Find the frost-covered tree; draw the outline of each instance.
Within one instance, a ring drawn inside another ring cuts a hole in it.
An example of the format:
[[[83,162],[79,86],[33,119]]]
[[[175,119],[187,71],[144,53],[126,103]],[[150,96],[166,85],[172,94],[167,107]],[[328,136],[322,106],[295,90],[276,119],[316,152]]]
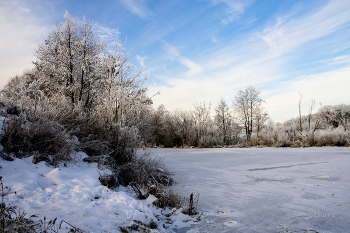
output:
[[[166,120],[168,116],[169,113],[165,108],[163,104],[161,104],[157,109],[157,110],[153,112],[151,122],[152,127],[153,125],[153,142],[156,146],[165,145],[166,143],[167,134],[166,127]]]
[[[195,142],[196,140],[196,145],[204,146],[206,143],[208,129],[211,123],[211,119],[210,114],[211,105],[210,103],[207,107],[204,101],[203,103],[195,103],[194,106],[194,110],[190,111],[193,119],[195,132],[196,132],[196,137]]]
[[[28,109],[31,114],[36,115],[37,111],[47,107],[41,105],[40,102],[45,102],[46,98],[44,93],[41,89],[41,84],[42,86],[41,80],[36,78],[36,69],[30,70],[25,70],[22,75],[17,75],[9,80],[9,81],[4,87],[2,91],[2,98],[5,98],[9,104],[18,106],[22,108]]]
[[[350,105],[341,104],[339,105],[329,106],[325,106],[321,108],[318,110],[318,115],[319,113],[321,120],[322,118],[323,125],[332,126],[330,127],[336,128],[340,126],[343,126],[345,130],[349,130],[350,128]]]
[[[303,96],[300,92],[299,94],[299,98],[300,96],[298,105],[299,111],[299,127],[300,127],[299,129],[301,133],[302,131],[302,119],[301,108],[301,104],[303,97]]]
[[[80,39],[78,45],[78,49],[80,57],[78,59],[78,63],[80,70],[79,77],[77,79],[79,83],[77,90],[77,101],[86,109],[90,110],[93,104],[94,100],[96,96],[97,83],[100,77],[101,65],[100,67],[101,60],[100,56],[102,52],[105,47],[103,43],[99,43],[96,38],[97,35],[93,27],[91,22],[87,22],[84,17],[81,25],[79,28],[79,35]]]
[[[173,121],[177,127],[177,136],[179,143],[179,145],[184,146],[189,146],[194,145],[195,141],[195,136],[194,121],[191,112],[177,109],[172,114]]]
[[[104,54],[102,68],[102,73],[99,82],[100,94],[99,98],[101,103],[104,103],[101,106],[103,114],[107,119],[108,122],[113,122],[117,123],[121,126],[139,125],[144,120],[149,117],[147,115],[150,110],[149,106],[153,103],[146,93],[147,89],[145,86],[146,77],[143,76],[142,71],[135,71],[133,65],[129,63],[127,54],[124,54],[124,49],[116,43],[114,54]]]
[[[226,143],[229,139],[229,134],[231,129],[232,123],[233,125],[232,118],[228,105],[222,97],[219,102],[215,109],[216,114],[215,117],[215,123],[219,132],[218,132],[221,138],[223,143]]]
[[[69,99],[72,106],[74,105],[75,101],[74,90],[76,82],[75,78],[77,77],[78,67],[77,60],[79,55],[77,50],[79,41],[78,38],[76,19],[69,18],[68,12],[64,15],[65,21],[63,24],[56,25],[56,28],[54,32],[50,33],[48,39],[46,39],[44,43],[40,44],[36,52],[37,61],[34,63],[37,69],[40,73],[41,78],[44,80],[44,86],[46,94],[50,97],[57,95],[62,95]]]
[[[270,118],[266,109],[262,107],[257,107],[259,108],[256,108],[254,113],[255,117],[255,121],[254,123],[256,130],[257,138],[259,138],[259,133],[263,127],[266,121]]]
[[[245,131],[248,140],[250,140],[251,135],[253,131],[253,122],[255,122],[257,109],[259,109],[260,108],[263,101],[259,96],[260,92],[253,87],[252,86],[248,86],[244,91],[240,90],[239,91],[237,95],[235,97],[233,103],[235,115],[236,118],[243,127]]]
[[[40,44],[35,54],[37,59],[34,63],[42,83],[41,87],[50,100],[65,98],[73,110],[76,106],[82,106],[88,109],[91,107],[94,98],[93,94],[94,86],[99,76],[99,72],[100,58],[103,51],[103,44],[99,43],[96,38],[96,33],[93,28],[92,23],[88,22],[84,19],[81,25],[78,24],[76,18],[72,17],[67,12],[64,16],[65,23],[57,24],[55,29],[44,42]]]

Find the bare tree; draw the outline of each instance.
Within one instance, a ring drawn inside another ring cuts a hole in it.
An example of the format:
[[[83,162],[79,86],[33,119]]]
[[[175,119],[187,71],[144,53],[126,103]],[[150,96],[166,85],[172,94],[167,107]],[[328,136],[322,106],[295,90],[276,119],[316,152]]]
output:
[[[161,104],[157,109],[157,110],[153,112],[152,116],[151,123],[153,127],[153,141],[157,146],[165,144],[167,135],[166,130],[166,119],[169,113],[168,112],[165,108],[163,104]]]
[[[313,99],[311,99],[311,103],[309,104],[310,108],[309,107],[308,122],[308,126],[310,132],[311,126],[312,112],[315,105],[315,100]]]
[[[80,68],[78,75],[81,77],[77,80],[80,81],[80,86],[77,89],[77,101],[81,102],[81,103],[85,110],[90,110],[94,99],[94,89],[96,89],[97,82],[99,78],[100,68],[99,64],[101,63],[101,55],[105,46],[103,43],[97,42],[96,37],[96,33],[93,27],[91,22],[87,22],[84,17],[81,25],[78,29],[79,37],[78,49],[80,56],[78,59],[78,64]]]
[[[224,142],[225,144],[228,140],[228,135],[230,128],[232,124],[232,118],[230,114],[229,108],[227,104],[222,97],[220,101],[218,104],[215,109],[216,114],[215,117],[215,123],[218,128],[219,132],[220,137],[221,136],[223,144]]]
[[[300,92],[299,95],[300,96],[298,105],[299,109],[299,120],[300,132],[302,132],[302,121],[301,108],[301,104],[303,97],[303,96]]]
[[[260,108],[263,101],[259,96],[260,92],[255,89],[254,87],[250,86],[249,86],[243,91],[241,90],[240,89],[238,93],[235,97],[233,103],[234,108],[236,117],[245,130],[246,136],[247,136],[247,140],[250,140],[253,129],[253,123],[255,116],[256,109]]]
[[[259,138],[259,133],[261,130],[265,122],[270,118],[266,109],[262,107],[258,107],[260,108],[256,108],[255,113],[255,124],[256,128],[257,138]]]
[[[194,126],[196,133],[196,144],[201,146],[205,146],[201,144],[205,144],[206,140],[207,132],[210,122],[211,124],[211,120],[210,113],[211,105],[210,103],[207,107],[204,101],[203,103],[195,103],[194,106],[194,110],[190,111],[194,122]]]
[[[182,142],[182,146],[188,145],[187,146],[191,145],[191,143],[193,143],[195,134],[193,128],[194,125],[192,116],[190,112],[188,111],[178,110],[178,109],[173,112],[172,116],[178,128],[179,137],[181,138]]]
[[[145,108],[152,104],[152,100],[146,94],[147,89],[144,85],[146,78],[141,71],[135,71],[133,66],[128,61],[128,54],[124,53],[123,46],[119,46],[116,42],[115,46],[115,50],[113,54],[104,54],[102,68],[103,66],[101,77],[99,81],[100,92],[100,102],[104,104],[101,105],[102,110],[108,121],[117,123],[121,126],[137,125],[141,117],[145,116]]]
[[[96,33],[91,23],[86,21],[84,17],[82,24],[77,23],[77,19],[69,16],[68,11],[64,16],[65,23],[57,24],[55,30],[51,32],[45,42],[40,44],[35,53],[37,59],[34,63],[37,73],[37,77],[41,79],[42,84],[41,88],[52,103],[54,99],[61,99],[65,97],[66,101],[71,105],[72,109],[82,106],[86,110],[90,109],[93,101],[97,99],[93,90],[96,89],[97,81],[99,78],[101,59],[103,52],[105,46],[96,40]]]

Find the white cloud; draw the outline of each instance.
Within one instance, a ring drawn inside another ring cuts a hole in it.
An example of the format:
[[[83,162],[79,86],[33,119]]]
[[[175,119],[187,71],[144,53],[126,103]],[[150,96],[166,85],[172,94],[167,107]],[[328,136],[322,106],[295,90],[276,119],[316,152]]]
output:
[[[250,27],[254,25],[257,20],[258,22],[259,18],[253,17],[249,17],[251,18],[248,18],[240,22],[240,23],[244,25],[239,29],[239,31]]]
[[[144,60],[149,57],[145,56],[143,57],[137,54],[136,58],[139,62],[142,67],[145,68]]]
[[[109,43],[115,43],[117,41],[118,37],[118,36],[122,33],[118,31],[118,27],[117,29],[105,27],[100,25],[96,23],[95,26],[97,30],[98,34],[98,35],[104,42]]]
[[[266,102],[265,107],[268,111],[272,119],[276,121],[283,121],[298,115],[298,105],[299,97],[298,93],[302,93],[304,97],[302,104],[302,114],[307,114],[310,102],[312,98],[317,102],[314,112],[317,111],[320,101],[323,105],[332,105],[344,103],[350,104],[348,97],[350,82],[350,67],[342,69],[305,76],[298,77],[287,82],[282,82],[267,89],[257,87],[261,92],[261,96]],[[167,109],[172,110],[179,108],[186,110],[191,109],[194,103],[204,101],[207,103],[211,102],[214,107],[222,96],[230,105],[239,88],[244,90],[249,84],[249,78],[242,73],[237,75],[243,77],[240,81],[229,81],[224,82],[218,79],[203,79],[199,78],[191,79],[171,79],[167,78],[168,85],[162,87],[163,91],[161,95],[154,97],[154,106],[156,107],[163,103]],[[150,94],[155,92],[160,88],[157,86],[149,86]]]
[[[137,0],[120,0],[120,1],[126,9],[135,14],[140,18],[144,20],[146,20],[154,16],[154,13],[141,4],[141,2]]]
[[[43,41],[48,35],[50,31],[54,29],[54,21],[48,22],[44,15],[46,14],[45,11],[49,11],[50,6],[44,5],[49,3],[40,2],[40,4],[36,1],[32,4],[39,4],[33,9],[28,2],[20,1],[3,1],[0,5],[0,29],[1,33],[0,42],[0,84],[1,88],[7,82],[9,78],[21,73],[27,68],[32,68],[32,63],[35,59],[34,53],[38,43]],[[37,10],[43,11],[39,18]]]
[[[189,68],[188,74],[196,74],[201,72],[202,71],[202,67],[198,64],[197,64],[193,61],[190,60],[186,57],[180,57],[179,60],[182,64]]]
[[[334,64],[343,64],[345,63],[350,64],[350,55],[342,55],[344,56],[339,56],[332,59],[331,63]]]
[[[348,1],[336,0],[338,1],[331,1],[327,4],[311,14],[297,19],[290,18],[293,13],[285,17],[277,19],[277,23],[273,26],[265,29],[261,36],[261,37],[269,46],[271,52],[278,56],[292,51],[301,45],[319,38],[321,38],[333,32],[345,23],[350,21],[350,2]]]
[[[175,46],[173,46],[165,42],[164,42],[166,47],[167,53],[168,54],[170,59],[173,59],[179,62],[185,66],[189,69],[185,74],[187,76],[191,76],[195,75],[199,73],[203,70],[201,66],[200,65],[184,56],[182,56]]]
[[[248,7],[254,1],[250,0],[211,0],[212,4],[216,5],[220,4],[224,4],[225,6],[225,18],[222,18],[221,21],[223,24],[227,24],[232,22],[235,19],[239,18],[239,15],[244,13],[246,7]]]
[[[308,111],[309,103],[313,97],[317,103],[322,103],[322,105],[332,105],[344,103],[350,104],[349,98],[347,98],[349,94],[350,80],[350,66],[342,69],[332,71],[298,77],[293,80],[291,80],[287,83],[281,83],[272,89],[268,96],[266,96],[267,108],[272,118],[281,121],[285,120],[292,116],[297,116],[298,112],[298,105],[299,97],[298,93],[303,93],[302,110],[302,114],[306,114]],[[318,111],[316,107],[314,112]],[[316,105],[318,108],[320,105]]]

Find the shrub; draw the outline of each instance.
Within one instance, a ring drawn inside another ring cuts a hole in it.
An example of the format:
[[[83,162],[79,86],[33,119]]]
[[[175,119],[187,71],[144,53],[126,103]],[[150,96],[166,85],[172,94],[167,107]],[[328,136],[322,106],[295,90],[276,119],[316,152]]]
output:
[[[315,142],[316,140],[318,146],[346,146],[350,144],[349,141],[349,131],[345,131],[344,126],[340,126],[335,129],[330,128],[327,130],[320,130],[315,132]]]
[[[158,198],[153,204],[158,207],[161,208],[169,207],[172,208],[180,208],[182,204],[181,203],[181,199],[182,199],[179,195],[177,191],[172,188],[168,190],[152,188],[148,191],[148,193],[153,195]]]
[[[174,183],[172,178],[170,177],[170,173],[165,170],[164,165],[159,157],[150,154],[150,153],[146,153],[142,155],[135,155],[129,163],[120,166],[118,173],[118,179],[121,184],[126,186],[133,182],[134,182],[144,187],[150,187],[154,184],[156,187],[172,185]]]
[[[74,134],[79,138],[80,143],[79,148],[90,156],[99,156],[104,155],[109,158],[108,162],[110,167],[113,169],[117,169],[119,165],[126,164],[131,162],[135,154],[134,148],[140,147],[142,141],[139,135],[138,127],[132,126],[121,126],[113,122],[106,123],[105,121],[97,119],[92,118],[83,125],[78,127],[74,130]]]
[[[28,157],[33,154],[33,162],[37,163],[41,161],[45,161],[51,165],[56,165],[61,161],[68,161],[72,160],[70,153],[71,154],[78,142],[76,137],[72,136],[60,125],[52,121],[41,118],[35,118],[30,123],[27,119],[27,115],[23,114],[19,116],[13,116],[4,124],[3,131],[1,135],[0,142],[4,147],[4,151],[9,154],[13,153],[18,158]]]
[[[155,156],[148,153],[141,155],[135,155],[130,163],[122,165],[118,171],[118,180],[122,185],[126,186],[130,185],[133,189],[138,199],[146,199],[149,195],[153,195],[158,198],[153,204],[158,207],[162,208],[169,207],[174,207],[178,208],[181,207],[181,199],[177,192],[172,189],[167,190],[163,187],[166,186],[173,185],[174,183],[173,179],[169,176],[172,174],[165,170],[164,165],[161,158]]]

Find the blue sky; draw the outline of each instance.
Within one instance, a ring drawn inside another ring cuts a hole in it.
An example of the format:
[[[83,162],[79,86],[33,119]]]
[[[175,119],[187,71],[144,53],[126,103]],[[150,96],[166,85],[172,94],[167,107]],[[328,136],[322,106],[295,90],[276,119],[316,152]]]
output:
[[[39,42],[43,41],[54,28],[56,22],[61,22],[66,9],[71,15],[81,20],[84,16],[94,22],[95,27],[105,41],[113,43],[118,36],[119,42],[125,42],[125,49],[130,52],[130,61],[138,69],[143,69],[148,77],[149,94],[152,95],[161,89],[161,95],[154,96],[154,108],[163,103],[168,110],[181,109],[189,110],[195,102],[211,102],[213,109],[222,96],[230,105],[238,90],[251,85],[262,92],[260,96],[266,101],[265,107],[274,121],[282,121],[298,114],[299,93],[303,94],[303,113],[307,114],[311,98],[323,105],[342,104],[350,104],[350,0],[309,0],[305,1],[289,0],[183,0],[179,1],[133,0],[121,0],[79,1],[70,0],[44,1],[40,0],[16,1],[0,0],[0,79],[0,85],[4,84],[9,77],[19,74],[26,68],[31,68],[31,63],[35,58],[33,54]]]

